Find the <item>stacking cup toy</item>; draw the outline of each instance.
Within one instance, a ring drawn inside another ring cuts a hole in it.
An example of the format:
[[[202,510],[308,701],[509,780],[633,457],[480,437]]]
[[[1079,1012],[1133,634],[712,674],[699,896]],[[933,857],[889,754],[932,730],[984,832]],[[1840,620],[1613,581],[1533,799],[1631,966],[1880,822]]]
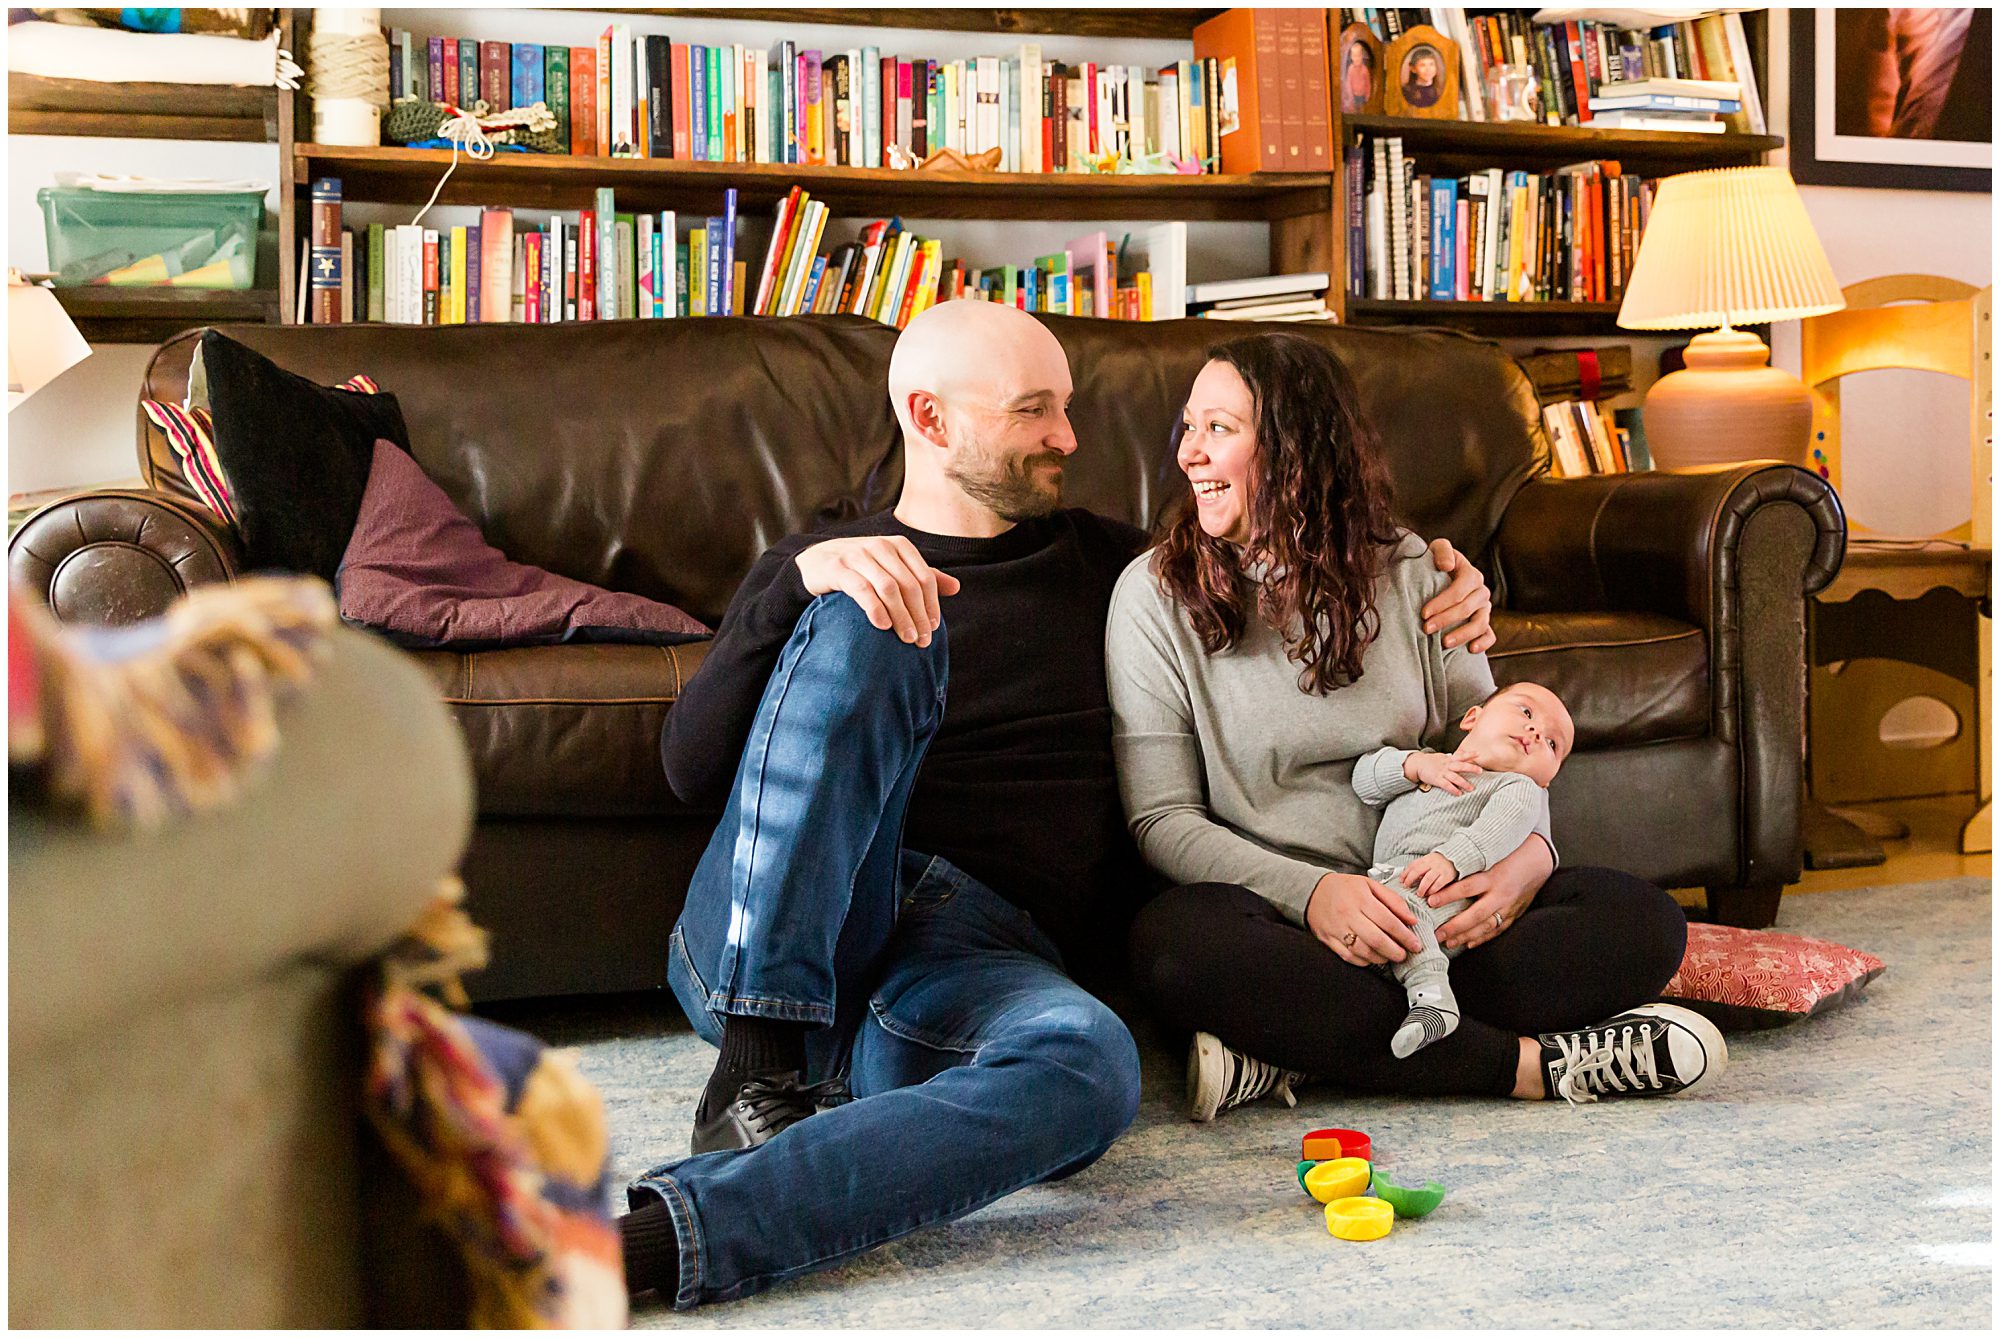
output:
[[[1349,1157],[1372,1160],[1372,1145],[1368,1135],[1355,1130],[1336,1128],[1326,1128],[1309,1132],[1303,1137],[1301,1157],[1307,1160],[1320,1161]]]
[[[1397,1217],[1407,1219],[1423,1218],[1438,1207],[1446,1193],[1446,1187],[1432,1180],[1420,1188],[1403,1188],[1391,1183],[1378,1172],[1372,1174],[1372,1186],[1376,1196],[1390,1205]]]
[[[1377,1198],[1361,1197],[1343,1197],[1328,1203],[1324,1212],[1330,1234],[1344,1240],[1365,1241],[1378,1239],[1389,1234],[1395,1214],[1389,1203]]]
[[[1336,1200],[1363,1195],[1368,1187],[1371,1175],[1370,1163],[1358,1157],[1344,1157],[1320,1163],[1304,1173],[1302,1183],[1307,1193],[1323,1205]]]

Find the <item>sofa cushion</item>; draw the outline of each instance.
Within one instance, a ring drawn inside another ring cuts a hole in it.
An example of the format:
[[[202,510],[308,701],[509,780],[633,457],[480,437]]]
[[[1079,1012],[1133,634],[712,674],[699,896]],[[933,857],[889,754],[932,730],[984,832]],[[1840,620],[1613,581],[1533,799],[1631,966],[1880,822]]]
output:
[[[471,756],[481,817],[573,816],[610,817],[685,812],[666,785],[658,747],[667,712],[707,651],[707,641],[668,646],[568,645],[467,653],[428,651],[415,653],[461,726]]]
[[[272,568],[333,579],[359,512],[377,440],[385,438],[408,448],[408,433],[395,396],[326,386],[288,371],[244,345],[210,329],[199,345],[209,411],[213,416],[215,453],[224,474],[249,568]]]
[[[1565,702],[1575,722],[1577,749],[1609,748],[1707,736],[1712,726],[1707,638],[1700,628],[1662,615],[1602,612],[1521,614],[1497,610],[1492,617],[1497,644],[1488,652],[1496,685],[1532,681],[1551,689]]]
[[[465,650],[575,642],[665,645],[705,638],[710,629],[670,605],[636,595],[611,591],[512,560],[493,547],[406,451],[385,440],[375,442],[374,460],[358,517],[335,581],[343,619],[382,632],[404,647]]]

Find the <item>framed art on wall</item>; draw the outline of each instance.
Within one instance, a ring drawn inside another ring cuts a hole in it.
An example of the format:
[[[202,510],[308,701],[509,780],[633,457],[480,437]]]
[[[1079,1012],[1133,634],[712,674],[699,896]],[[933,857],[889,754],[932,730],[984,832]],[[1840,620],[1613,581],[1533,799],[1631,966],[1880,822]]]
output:
[[[1982,8],[1878,9],[1824,8],[1791,10],[1791,172],[1796,181],[1810,184],[1986,192],[1991,190],[1991,11]]]

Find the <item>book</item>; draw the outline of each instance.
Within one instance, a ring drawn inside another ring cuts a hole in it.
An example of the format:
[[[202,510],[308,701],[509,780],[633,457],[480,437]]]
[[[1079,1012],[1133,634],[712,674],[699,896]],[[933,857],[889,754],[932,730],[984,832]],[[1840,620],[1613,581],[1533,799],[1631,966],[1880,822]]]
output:
[[[560,152],[571,153],[571,125],[569,99],[569,48],[552,45],[545,48],[544,59],[545,101],[556,122],[555,129]]]
[[[671,88],[671,52],[668,38],[658,35],[648,35],[643,38],[647,116],[647,157],[668,158],[674,156],[673,103]]]
[[[340,293],[342,285],[341,244],[342,184],[340,178],[322,177],[314,180],[309,191],[310,213],[310,320],[316,324],[340,323]]]
[[[570,151],[575,154],[602,155],[605,151],[598,137],[598,92],[597,49],[589,47],[570,48],[569,60],[570,80]]]
[[[720,293],[722,311],[733,314],[738,311],[735,254],[735,240],[737,224],[738,193],[736,188],[730,187],[724,191],[724,213],[720,223]]]
[[[442,93],[441,101],[452,106],[461,105],[461,90],[462,64],[459,57],[459,42],[452,38],[439,38],[439,62]],[[473,98],[466,96],[463,101],[470,102]]]
[[[1593,124],[1607,129],[1648,130],[1687,133],[1724,134],[1728,128],[1723,121],[1709,117],[1682,117],[1632,111],[1614,111],[1599,114]]]
[[[480,62],[481,44],[471,39],[461,39],[458,44],[459,87],[463,103],[468,106],[483,95],[480,74]]]
[[[512,72],[512,57],[509,43],[488,40],[479,45],[479,96],[495,110],[509,110],[512,106],[510,95]]]
[[[1279,29],[1285,22],[1282,10],[1245,8],[1226,10],[1193,29],[1193,49],[1198,59],[1216,59],[1221,70],[1218,127],[1221,171],[1231,173],[1283,170],[1287,161],[1279,62]]]
[[[1599,96],[1589,99],[1590,108],[1597,112],[1627,110],[1659,112],[1734,113],[1741,110],[1741,102],[1733,100],[1655,94],[1638,95]]]
[[[595,191],[594,200],[595,243],[594,247],[596,287],[594,302],[597,319],[613,319],[617,310],[616,294],[618,253],[615,248],[615,209],[612,187],[600,187]]]
[[[1680,97],[1731,102],[1740,101],[1743,86],[1733,81],[1715,81],[1685,78],[1656,77],[1648,79],[1608,82],[1598,90],[1598,96],[1606,98],[1637,97]]]
[[[511,93],[514,107],[530,107],[543,101],[543,53],[541,45],[517,43],[513,45],[513,70]]]
[[[343,279],[339,292],[338,307],[338,318],[341,323],[350,323],[354,320],[352,276],[356,273],[354,253],[354,235],[352,230],[342,230],[339,248],[341,268]]]

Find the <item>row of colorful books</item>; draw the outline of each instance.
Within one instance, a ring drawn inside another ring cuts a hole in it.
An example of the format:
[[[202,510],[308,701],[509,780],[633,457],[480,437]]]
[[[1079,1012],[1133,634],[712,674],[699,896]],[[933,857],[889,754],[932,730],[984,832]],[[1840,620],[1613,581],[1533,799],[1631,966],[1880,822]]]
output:
[[[945,267],[941,242],[906,231],[898,219],[879,220],[863,225],[856,240],[820,252],[830,214],[827,206],[796,186],[779,205],[749,311],[750,315],[859,314],[900,328],[939,298]]]
[[[572,154],[756,163],[893,166],[896,147],[918,160],[947,147],[972,157],[999,148],[1002,171],[1065,172],[1162,153],[1215,171],[1227,118],[1216,114],[1226,71],[1220,60],[1195,58],[1160,67],[1044,61],[1039,43],[1021,44],[1012,55],[949,61],[885,54],[873,46],[826,52],[786,40],[770,49],[689,44],[611,24],[591,47],[492,42],[391,31],[390,98],[418,97],[461,106],[481,97],[495,110],[544,102],[555,116],[561,150]],[[1316,121],[1324,138],[1328,121],[1322,50]],[[1316,164],[1293,162],[1294,169],[1325,170],[1330,153]]]
[[[1347,9],[1345,21],[1366,23],[1386,42],[1417,23],[1428,24],[1452,40],[1460,51],[1461,103],[1465,119],[1486,120],[1485,73],[1499,63],[1527,65],[1535,72],[1543,118],[1548,124],[1683,130],[1720,120],[1719,130],[1765,134],[1766,124],[1741,13],[1735,10],[1641,28],[1584,18],[1537,24],[1526,11],[1502,10],[1475,14],[1463,9],[1438,7],[1425,9]],[[1695,87],[1676,90],[1662,81],[1692,81]]]
[[[477,224],[428,229],[416,224],[343,228],[338,179],[324,178],[312,183],[310,278],[301,288],[301,322],[334,323],[365,321],[426,325],[508,322],[537,323],[744,313],[746,285],[745,265],[736,258],[736,191],[726,191],[724,215],[683,221],[674,211],[632,213],[617,210],[611,189],[599,189],[592,209],[552,215],[542,228],[517,227],[512,209],[484,208]],[[688,240],[678,237],[685,221]]]
[[[1558,477],[1579,477],[1651,469],[1646,450],[1640,409],[1612,410],[1607,402],[1571,399],[1542,406],[1543,425],[1551,443],[1554,472]]]
[[[1013,305],[1029,311],[1108,319],[1141,321],[1177,319],[1186,314],[1186,223],[1170,222],[1116,238],[1102,230],[1067,243],[1064,248],[1023,265],[955,269],[947,275],[946,296],[978,299]]]
[[[1401,300],[1468,301],[1616,301],[1621,299],[1650,212],[1654,181],[1625,175],[1615,160],[1592,160],[1541,173],[1492,169],[1460,176],[1420,174],[1415,160],[1404,156],[1400,136],[1366,138],[1347,154],[1349,291],[1356,296]]]

